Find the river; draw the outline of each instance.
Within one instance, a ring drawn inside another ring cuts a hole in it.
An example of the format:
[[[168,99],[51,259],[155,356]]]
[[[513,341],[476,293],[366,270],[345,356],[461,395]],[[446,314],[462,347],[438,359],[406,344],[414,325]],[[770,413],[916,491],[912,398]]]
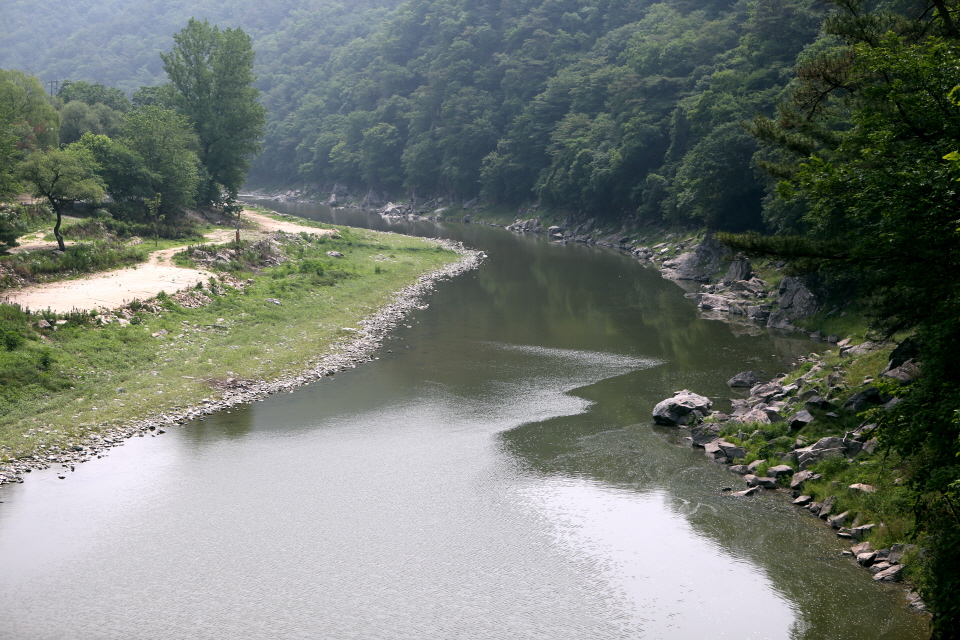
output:
[[[461,240],[490,254],[481,269],[440,284],[426,307],[390,335],[376,361],[305,387],[146,438],[135,438],[59,480],[54,469],[30,474],[25,483],[0,489],[0,639],[517,639],[571,640],[628,639],[917,639],[927,637],[924,619],[907,611],[900,588],[874,584],[870,575],[839,554],[844,545],[815,519],[794,509],[780,494],[741,499],[721,494],[723,487],[741,488],[742,480],[680,443],[677,430],[651,426],[653,404],[683,387],[711,397],[721,409],[734,394],[723,381],[746,368],[772,375],[797,356],[824,344],[701,318],[681,288],[632,259],[597,247],[558,244],[477,224],[387,221],[374,214],[299,204],[274,204],[279,210],[327,221]]]

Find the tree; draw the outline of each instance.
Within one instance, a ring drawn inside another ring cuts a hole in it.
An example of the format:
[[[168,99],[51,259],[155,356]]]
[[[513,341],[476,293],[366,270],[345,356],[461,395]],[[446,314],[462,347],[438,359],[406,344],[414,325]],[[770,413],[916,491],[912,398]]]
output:
[[[131,102],[120,89],[113,87],[107,87],[103,84],[80,81],[75,82],[67,81],[60,88],[57,93],[57,97],[61,98],[65,103],[75,102],[81,102],[91,107],[101,104],[115,111],[123,113],[130,110],[132,106]]]
[[[181,208],[193,204],[202,179],[197,154],[197,137],[185,116],[170,110],[154,106],[148,106],[129,113],[124,117],[122,143],[140,157],[150,179],[142,185],[143,193],[139,194],[143,199],[156,195],[160,198],[159,212],[169,217],[178,216]]]
[[[17,173],[19,179],[28,185],[34,196],[45,198],[56,213],[56,223],[53,230],[60,250],[65,252],[66,248],[61,232],[62,216],[65,207],[77,201],[100,202],[104,196],[104,190],[101,182],[95,171],[97,166],[90,153],[81,148],[73,147],[62,150],[37,151],[29,155],[18,168]]]
[[[60,117],[51,104],[45,91],[37,78],[12,70],[0,70],[0,202],[19,194],[20,188],[15,175],[15,168],[24,155],[36,149],[42,149],[57,144],[57,134],[60,127]]]
[[[166,73],[176,91],[175,104],[192,124],[199,138],[199,157],[207,173],[199,194],[200,204],[220,203],[223,199],[223,190],[227,192],[228,200],[235,198],[250,167],[251,159],[260,149],[259,139],[263,135],[266,109],[256,101],[260,91],[252,85],[255,79],[252,70],[254,55],[249,36],[240,29],[220,30],[217,26],[191,19],[186,27],[174,36],[175,45],[172,51],[161,55]]]

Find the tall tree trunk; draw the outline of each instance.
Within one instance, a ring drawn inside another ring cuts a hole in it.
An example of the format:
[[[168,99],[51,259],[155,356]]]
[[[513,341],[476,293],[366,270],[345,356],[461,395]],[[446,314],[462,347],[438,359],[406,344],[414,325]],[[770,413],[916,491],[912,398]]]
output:
[[[52,199],[50,199],[50,202],[53,207],[56,214],[56,223],[53,231],[57,241],[59,250],[65,252],[66,250],[64,239],[60,231],[62,222],[61,206]]]

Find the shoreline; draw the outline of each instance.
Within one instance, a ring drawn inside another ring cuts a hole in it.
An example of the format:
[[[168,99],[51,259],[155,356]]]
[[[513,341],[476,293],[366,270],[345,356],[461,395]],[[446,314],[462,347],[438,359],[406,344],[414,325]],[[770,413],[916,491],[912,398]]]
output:
[[[174,410],[131,419],[118,426],[99,425],[95,432],[55,453],[39,453],[0,464],[0,485],[24,482],[23,474],[46,469],[59,464],[65,469],[98,457],[105,450],[123,444],[126,439],[136,436],[143,437],[148,433],[163,434],[165,428],[185,423],[239,405],[260,401],[271,395],[309,384],[323,378],[374,360],[372,353],[382,347],[382,341],[411,311],[427,308],[424,300],[435,288],[437,283],[478,268],[487,255],[482,251],[465,248],[462,243],[444,240],[425,239],[460,254],[460,259],[418,277],[416,282],[406,286],[393,294],[391,301],[360,321],[358,330],[352,339],[333,344],[309,369],[270,380],[245,381],[228,378],[219,399]]]

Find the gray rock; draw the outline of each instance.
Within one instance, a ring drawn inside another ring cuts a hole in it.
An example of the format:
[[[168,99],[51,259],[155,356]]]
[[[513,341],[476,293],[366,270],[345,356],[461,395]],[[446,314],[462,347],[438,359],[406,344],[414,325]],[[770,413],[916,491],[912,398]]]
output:
[[[765,462],[759,459],[752,462],[747,465],[748,471],[751,473],[755,473],[758,468]]]
[[[767,400],[775,396],[783,393],[783,386],[775,382],[768,382],[770,383],[759,384],[752,387],[750,392],[752,397],[758,398],[762,400]]]
[[[805,482],[810,481],[815,481],[821,478],[820,474],[813,473],[813,472],[805,469],[794,474],[791,479],[790,488],[796,490],[800,489]]]
[[[860,540],[876,526],[873,524],[867,524],[851,528],[851,533],[854,539],[858,541]]]
[[[771,420],[767,412],[759,408],[754,408],[742,415],[734,417],[733,419],[743,424],[770,424]]]
[[[808,505],[811,501],[812,497],[808,495],[801,495],[794,499],[791,503],[800,507]]]
[[[817,514],[821,519],[826,519],[831,512],[833,507],[834,501],[834,496],[828,496],[821,505],[821,506]]]
[[[920,375],[920,367],[919,363],[916,359],[911,358],[898,367],[892,368],[885,371],[880,375],[885,378],[895,380],[902,385],[906,385],[910,384],[918,379]]]
[[[729,470],[740,475],[745,475],[751,472],[748,465],[740,465],[733,465],[729,467]]]
[[[790,429],[794,429],[798,430],[801,429],[814,421],[814,417],[808,410],[801,410],[788,418],[787,423]]]
[[[874,581],[889,582],[900,582],[902,579],[902,574],[905,567],[904,565],[895,565],[878,572],[873,577]]]
[[[783,475],[794,475],[794,469],[788,465],[777,465],[772,467],[768,468],[767,473],[767,477],[778,478]]]
[[[744,479],[750,487],[757,486],[767,489],[777,489],[777,483],[774,478],[756,476],[752,474],[748,474],[744,476]]]
[[[328,256],[336,258],[342,258],[343,256],[344,255],[340,252],[336,251],[328,251],[327,254]]]
[[[751,496],[761,491],[761,487],[755,486],[756,487],[751,487],[745,490],[731,493],[730,495],[739,496]]]
[[[709,233],[693,252],[684,253],[676,258],[664,262],[661,274],[664,278],[678,280],[691,280],[705,282],[709,281],[719,269],[724,256],[730,253],[728,249],[714,239],[713,235]]]
[[[874,486],[867,484],[861,483],[857,483],[849,486],[848,488],[852,491],[856,492],[869,493],[873,493],[877,490]]]
[[[768,327],[789,330],[794,330],[793,321],[804,318],[816,312],[819,307],[819,302],[810,290],[796,277],[784,277],[778,289],[777,310],[772,313],[768,320]]]
[[[745,281],[750,279],[753,275],[751,263],[749,259],[743,258],[731,262],[728,270],[721,280],[722,283],[729,284],[741,280]]]
[[[691,428],[690,432],[693,445],[695,446],[702,447],[718,438],[720,429],[719,425],[715,423],[705,423]]]
[[[857,563],[865,567],[869,567],[873,564],[877,557],[877,553],[873,551],[867,552],[856,554]]]
[[[662,401],[655,406],[652,414],[656,424],[671,426],[676,426],[699,423],[703,417],[708,414],[712,406],[712,401],[705,397],[686,390],[678,392],[674,397]]]
[[[727,381],[728,386],[736,388],[751,388],[757,385],[759,378],[755,372],[751,371],[746,371],[737,374]]]
[[[740,459],[746,456],[746,452],[745,448],[720,440],[717,444],[723,452],[728,460],[733,460]]]
[[[827,409],[832,406],[830,402],[824,398],[818,395],[812,395],[806,400],[805,405],[808,408]]]
[[[839,514],[832,516],[827,517],[827,522],[832,528],[836,529],[840,529],[845,525],[850,513],[848,510]]]
[[[864,411],[870,407],[878,405],[882,403],[882,397],[880,391],[875,387],[869,387],[861,391],[852,395],[848,399],[842,406],[843,409],[857,413]]]
[[[851,551],[855,556],[864,553],[872,552],[874,551],[870,542],[864,542],[853,545],[851,548]]]
[[[719,444],[722,440],[717,439],[704,446],[704,452],[706,456],[712,460],[720,462],[726,462],[727,460],[726,454]]]

